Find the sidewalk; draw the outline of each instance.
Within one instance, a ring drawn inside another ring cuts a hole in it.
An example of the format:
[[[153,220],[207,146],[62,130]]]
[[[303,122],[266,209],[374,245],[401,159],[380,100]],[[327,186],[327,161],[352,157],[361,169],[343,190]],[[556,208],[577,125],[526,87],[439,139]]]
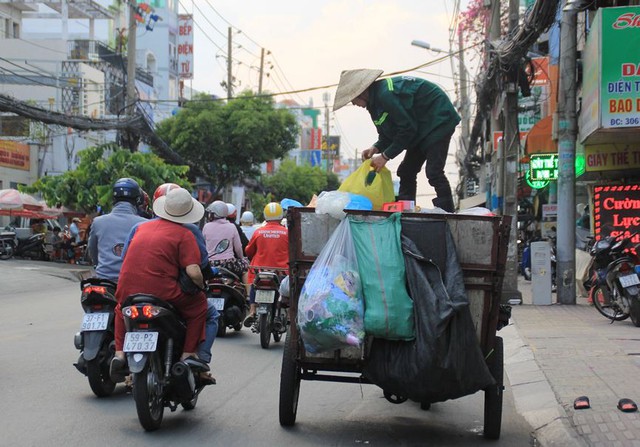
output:
[[[518,287],[523,296],[523,305],[513,306],[511,324],[498,333],[505,341],[505,369],[514,394],[517,409],[533,427],[536,437],[542,446],[640,446],[640,412],[624,413],[616,408],[619,398],[630,398],[640,405],[640,330],[628,320],[611,324],[580,296],[576,305],[531,306],[531,284],[520,277]],[[573,410],[574,398],[583,395],[589,396],[591,409]]]

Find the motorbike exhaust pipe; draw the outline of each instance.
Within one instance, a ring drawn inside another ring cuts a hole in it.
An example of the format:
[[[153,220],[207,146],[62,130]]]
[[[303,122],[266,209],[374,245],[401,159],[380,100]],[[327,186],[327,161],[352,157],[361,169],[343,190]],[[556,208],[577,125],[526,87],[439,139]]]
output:
[[[171,369],[171,375],[173,379],[174,389],[179,401],[186,401],[191,399],[195,390],[195,379],[190,367],[183,362],[176,362]]]

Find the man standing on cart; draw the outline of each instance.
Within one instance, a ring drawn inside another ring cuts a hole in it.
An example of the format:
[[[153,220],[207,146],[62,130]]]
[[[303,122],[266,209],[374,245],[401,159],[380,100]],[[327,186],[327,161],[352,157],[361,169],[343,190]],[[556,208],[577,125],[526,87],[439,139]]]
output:
[[[417,176],[426,161],[425,172],[430,184],[435,190],[437,195],[432,204],[448,212],[454,212],[454,202],[449,182],[444,171],[450,141],[460,117],[445,92],[435,84],[426,80],[407,76],[399,76],[378,80],[383,70],[358,69],[342,71],[336,94],[333,110],[337,110],[351,102],[355,105],[367,109],[378,132],[378,141],[362,152],[362,160],[371,159],[371,166],[377,170],[385,166],[388,161],[406,151],[404,158],[396,171],[400,180],[398,200],[416,201]]]

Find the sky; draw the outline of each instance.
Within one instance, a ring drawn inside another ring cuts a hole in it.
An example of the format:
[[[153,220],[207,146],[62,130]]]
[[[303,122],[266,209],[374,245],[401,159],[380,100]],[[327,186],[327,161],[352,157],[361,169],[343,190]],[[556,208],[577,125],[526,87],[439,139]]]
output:
[[[455,97],[450,60],[439,53],[410,45],[413,39],[429,42],[432,47],[449,50],[449,29],[456,0],[368,0],[266,1],[262,0],[194,0],[180,0],[181,12],[192,13],[196,24],[194,34],[194,79],[190,82],[194,89],[226,97],[226,91],[219,83],[226,78],[227,28],[233,26],[233,40],[234,74],[242,84],[236,90],[248,88],[257,91],[261,47],[272,53],[266,59],[269,77],[263,77],[263,90],[277,93],[337,84],[341,70],[360,68],[377,68],[389,73],[407,70],[437,59],[445,59],[434,65],[406,74],[431,80],[444,88],[454,101]],[[331,115],[331,135],[341,134],[341,149],[348,158],[372,145],[377,139],[375,128],[366,110],[349,105]],[[292,99],[301,104],[324,108],[323,94],[330,95],[329,107],[333,104],[335,85],[329,88],[289,95],[278,95],[275,100]],[[422,172],[419,177],[417,203],[424,207],[432,207],[431,200],[435,195]],[[454,188],[457,181],[457,169],[451,156],[446,171]],[[393,173],[402,159],[401,155],[387,164]],[[453,140],[449,152],[456,150]],[[462,11],[468,2],[462,1]]]
[[[227,76],[227,27],[233,28],[233,73],[239,83],[234,93],[249,89],[257,92],[261,47],[266,51],[263,92],[279,93],[311,89],[323,86],[330,87],[293,94],[276,95],[276,101],[291,99],[304,106],[312,105],[323,110],[321,125],[325,133],[324,104],[323,96],[329,96],[328,106],[331,110],[341,70],[361,68],[382,69],[386,73],[402,72],[407,75],[426,78],[442,87],[449,95],[452,101],[456,99],[450,58],[445,54],[410,45],[413,39],[427,42],[433,47],[448,51],[451,22],[458,17],[455,0],[322,0],[309,1],[279,0],[275,1],[253,0],[173,0],[178,2],[180,12],[194,15],[194,78],[186,84],[198,91],[226,97],[226,91],[220,84]],[[352,158],[377,140],[375,128],[365,109],[349,105],[334,113],[330,111],[331,135],[341,135],[341,152],[345,158]],[[423,207],[432,207],[431,200],[435,195],[423,172],[418,175],[418,192],[417,203]],[[457,133],[451,142],[449,162],[445,170],[454,189],[457,183],[457,168],[453,156],[457,142]],[[395,170],[402,159],[402,154],[387,164],[396,181]],[[437,59],[441,61],[417,70],[410,70]],[[460,0],[463,12],[470,0]],[[77,23],[82,31],[88,29],[86,23]],[[98,0],[100,4],[107,5],[113,0]],[[96,24],[97,33],[104,24]],[[142,27],[138,27],[138,34],[145,32]],[[74,24],[70,22],[70,30],[74,31]]]

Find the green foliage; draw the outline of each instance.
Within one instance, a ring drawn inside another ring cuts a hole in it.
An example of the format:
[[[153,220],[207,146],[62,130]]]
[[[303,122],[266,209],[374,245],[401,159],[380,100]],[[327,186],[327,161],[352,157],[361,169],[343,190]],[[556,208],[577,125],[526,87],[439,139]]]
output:
[[[313,194],[318,194],[325,190],[335,190],[340,185],[337,176],[332,173],[328,173],[319,167],[312,167],[307,164],[297,166],[294,160],[284,160],[276,173],[269,175],[263,175],[261,179],[264,186],[271,191],[277,201],[287,198],[296,200],[301,203],[306,204],[311,200]]]
[[[227,103],[213,100],[207,95],[201,95],[186,104],[185,108],[174,116],[160,123],[157,129],[158,135],[164,140],[180,155],[191,164],[203,167],[210,174],[205,179],[213,185],[213,195],[217,196],[225,186],[238,182],[245,178],[259,176],[259,165],[270,160],[281,158],[296,146],[298,127],[294,116],[287,109],[275,109],[272,97],[258,97],[249,92],[244,92],[237,98]]]
[[[86,149],[78,153],[80,161],[76,170],[67,172],[58,176],[47,176],[43,177],[29,187],[23,188],[26,192],[40,192],[49,206],[62,205],[89,213],[95,212],[96,205],[100,205],[107,213],[112,207],[111,192],[113,183],[120,178],[127,177],[134,178],[151,197],[159,184],[170,182],[176,183],[190,190],[191,186],[186,177],[188,167],[171,165],[167,164],[157,156],[150,153],[132,152],[111,144]]]
[[[249,192],[248,194],[252,207],[251,211],[253,212],[256,223],[264,220],[263,210],[266,205],[274,200],[273,196],[270,192],[265,195],[255,192]]]

